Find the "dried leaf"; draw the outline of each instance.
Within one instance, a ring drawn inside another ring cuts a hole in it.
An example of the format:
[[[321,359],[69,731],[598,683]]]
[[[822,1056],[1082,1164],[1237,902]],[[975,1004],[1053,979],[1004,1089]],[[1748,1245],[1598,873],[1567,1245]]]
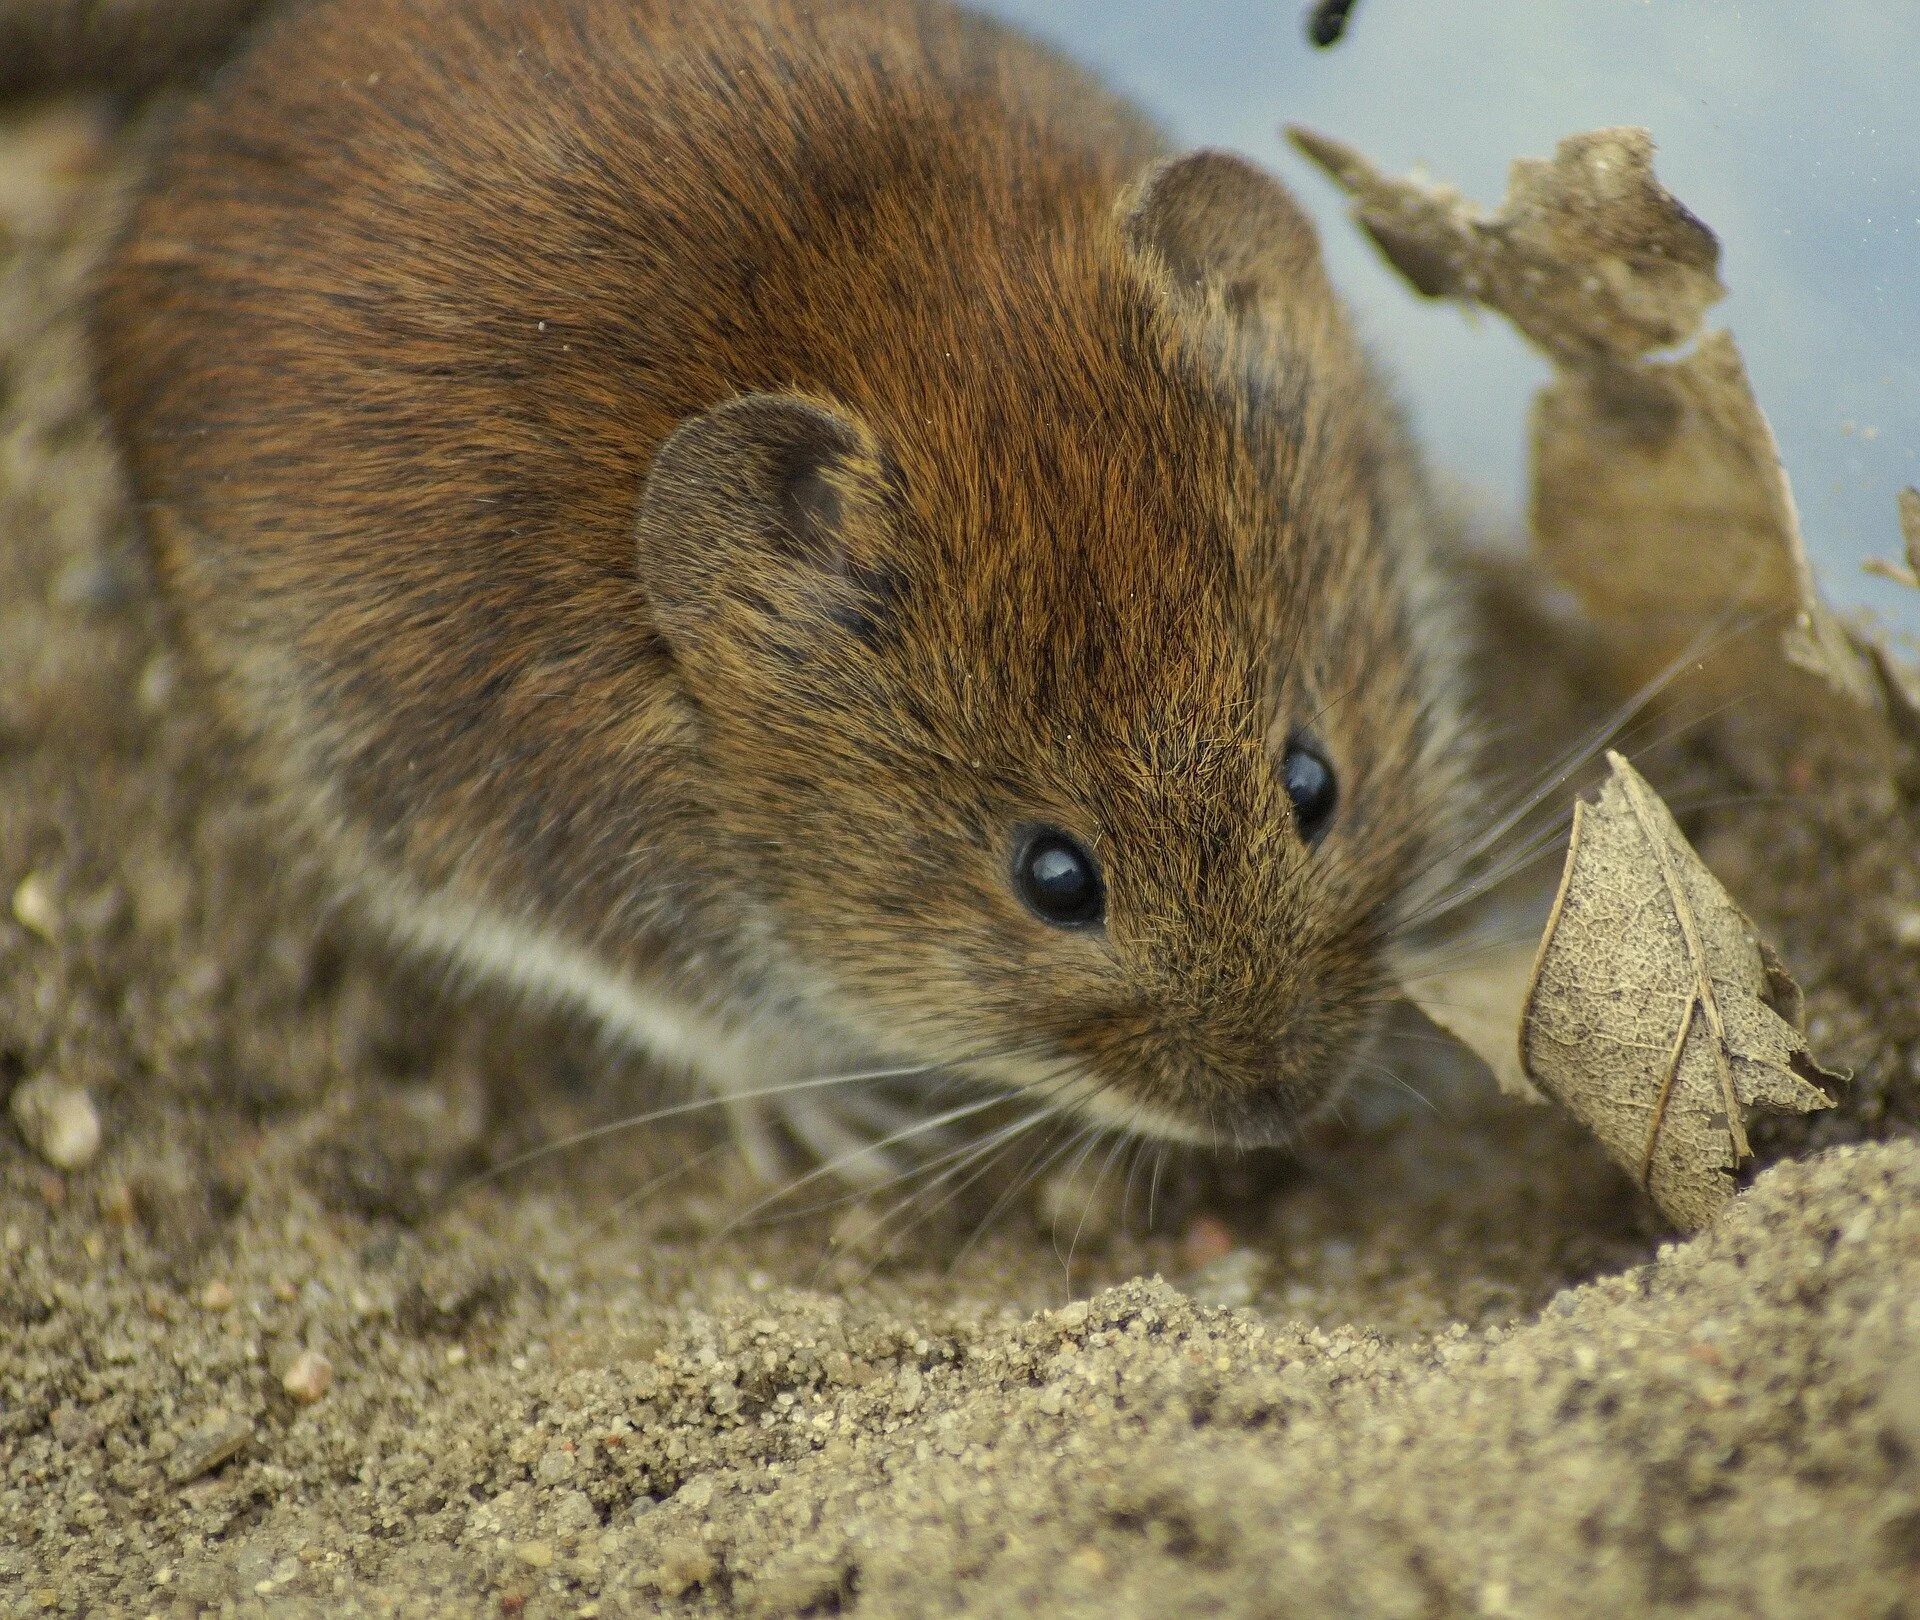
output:
[[[1780,620],[1787,656],[1857,703],[1874,704],[1879,686],[1859,645],[1818,596],[1776,444],[1730,336],[1713,332],[1678,360],[1646,357],[1696,339],[1707,307],[1721,295],[1715,238],[1653,177],[1651,139],[1643,129],[1604,129],[1563,140],[1551,162],[1516,162],[1503,209],[1488,217],[1451,190],[1385,177],[1349,147],[1307,131],[1291,131],[1295,142],[1355,198],[1355,217],[1418,291],[1482,304],[1502,314],[1554,361],[1559,377],[1535,400],[1533,533],[1538,552],[1613,643],[1631,689],[1722,631],[1752,618]],[[1724,679],[1744,690],[1757,672],[1728,668]]]
[[[217,1468],[240,1453],[254,1437],[254,1424],[246,1417],[216,1410],[181,1441],[168,1461],[167,1476],[176,1485],[188,1483]]]
[[[1869,558],[1864,566],[1868,571],[1915,588],[1920,588],[1920,490],[1908,486],[1899,492],[1898,501],[1899,519],[1903,537],[1905,560],[1903,564],[1890,562],[1877,558]]]
[[[1863,648],[1877,683],[1882,707],[1895,740],[1903,747],[1903,760],[1895,769],[1895,780],[1909,801],[1920,801],[1920,695],[1915,695],[1913,668],[1898,664],[1890,652],[1877,641],[1867,640]],[[1898,504],[1906,558],[1904,565],[1869,557],[1865,565],[1867,570],[1920,590],[1920,490],[1910,487],[1900,490]]]
[[[1534,410],[1532,526],[1536,548],[1556,576],[1573,589],[1592,618],[1627,643],[1631,680],[1648,679],[1710,634],[1751,615],[1783,618],[1786,655],[1859,703],[1874,702],[1873,678],[1846,629],[1820,599],[1805,552],[1791,490],[1775,442],[1730,334],[1715,331],[1679,360],[1640,363],[1631,370],[1567,371],[1537,397]]]
[[[1641,1182],[1667,1217],[1686,1229],[1705,1225],[1734,1192],[1733,1172],[1751,1155],[1745,1127],[1750,1109],[1805,1113],[1833,1105],[1823,1083],[1837,1080],[1814,1064],[1798,1028],[1799,994],[1743,915],[1696,856],[1659,798],[1623,757],[1609,753],[1612,774],[1595,804],[1577,804],[1568,858],[1524,1010],[1521,1040],[1522,1060],[1530,1077],[1592,1129],[1612,1156]]]
[[[1506,203],[1490,217],[1452,189],[1386,177],[1352,147],[1312,131],[1292,126],[1287,132],[1297,147],[1354,197],[1356,219],[1413,286],[1427,296],[1456,298],[1494,308],[1555,359],[1575,365],[1629,358],[1686,342],[1698,331],[1706,308],[1725,294],[1717,275],[1718,244],[1710,231],[1662,188],[1652,173],[1653,142],[1642,128],[1605,129],[1567,137],[1549,161],[1522,159],[1511,165]]]
[[[1531,940],[1474,950],[1442,967],[1410,974],[1403,982],[1403,992],[1433,1024],[1463,1044],[1485,1063],[1503,1093],[1533,1101],[1543,1100],[1524,1072],[1520,1057],[1521,1012],[1532,981],[1538,942]]]

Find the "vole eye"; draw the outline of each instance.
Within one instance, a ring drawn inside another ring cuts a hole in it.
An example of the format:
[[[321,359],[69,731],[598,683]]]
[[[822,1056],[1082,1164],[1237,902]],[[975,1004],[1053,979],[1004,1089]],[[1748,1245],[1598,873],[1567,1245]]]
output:
[[[1296,734],[1290,741],[1282,762],[1283,781],[1294,809],[1296,824],[1302,837],[1309,843],[1317,842],[1330,824],[1338,799],[1338,785],[1334,771],[1317,742],[1304,735]]]
[[[1043,920],[1058,927],[1084,928],[1098,925],[1105,916],[1105,891],[1099,869],[1091,853],[1072,836],[1056,828],[1042,827],[1031,830],[1018,847],[1012,875],[1015,889],[1028,907]]]

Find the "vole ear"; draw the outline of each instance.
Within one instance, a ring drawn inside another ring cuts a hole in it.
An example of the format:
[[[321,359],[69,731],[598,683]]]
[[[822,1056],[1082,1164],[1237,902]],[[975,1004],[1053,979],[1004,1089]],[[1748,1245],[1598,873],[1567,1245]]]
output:
[[[875,565],[897,492],[897,479],[871,430],[838,409],[794,394],[745,395],[686,420],[660,445],[648,474],[637,529],[639,573],[661,629],[680,657],[698,660],[702,653],[771,650],[789,663],[806,657],[822,636],[851,635],[871,643],[883,630],[889,575]]]
[[[1200,150],[1153,165],[1123,195],[1118,206],[1126,244],[1138,259],[1169,277],[1179,295],[1201,302],[1216,293],[1230,314],[1247,315],[1278,308],[1297,308],[1303,299],[1331,301],[1332,295],[1321,261],[1317,234],[1309,217],[1277,180],[1246,159],[1219,150]]]

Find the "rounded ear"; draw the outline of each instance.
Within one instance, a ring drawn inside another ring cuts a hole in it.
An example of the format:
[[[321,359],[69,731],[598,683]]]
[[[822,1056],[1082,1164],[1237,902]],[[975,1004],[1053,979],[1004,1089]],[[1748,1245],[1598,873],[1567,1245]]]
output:
[[[840,632],[871,641],[881,632],[890,576],[875,565],[897,495],[897,478],[871,430],[837,408],[794,394],[744,395],[684,421],[660,444],[648,473],[637,526],[638,571],[663,633],[681,656],[697,658],[703,648],[742,655],[757,646],[776,648],[789,663],[804,656],[809,639]]]
[[[1231,315],[1255,315],[1298,304],[1302,297],[1331,303],[1332,293],[1321,261],[1317,234],[1310,218],[1277,180],[1246,159],[1219,150],[1201,150],[1162,161],[1149,169],[1120,198],[1119,215],[1125,242],[1135,257],[1168,277],[1179,295],[1202,302],[1215,293]]]

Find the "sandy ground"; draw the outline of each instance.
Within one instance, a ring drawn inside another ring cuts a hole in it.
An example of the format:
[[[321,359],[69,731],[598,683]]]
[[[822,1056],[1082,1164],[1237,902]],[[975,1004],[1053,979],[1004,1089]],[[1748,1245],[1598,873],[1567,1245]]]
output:
[[[1844,1109],[1781,1138],[1811,1155],[1767,1171],[1711,1232],[1676,1245],[1576,1129],[1415,1048],[1406,1072],[1431,1105],[1382,1088],[1292,1161],[1170,1166],[1152,1195],[1147,1161],[1068,1163],[1021,1191],[1022,1155],[960,1196],[841,1201],[817,1184],[767,1212],[715,1126],[696,1117],[615,1135],[476,1182],[519,1152],[650,1105],[664,1084],[569,1023],[459,994],[385,952],[328,904],[306,853],[264,817],[171,644],[87,389],[79,290],[126,147],[96,112],[56,106],[0,130],[0,1093],[49,1078],[86,1087],[105,1131],[97,1158],[62,1174],[0,1123],[0,1613],[1005,1614],[1920,1616],[1920,887],[1913,810],[1875,746],[1755,701],[1693,733],[1664,780],[1700,845],[1801,975],[1821,1056],[1857,1074]]]

